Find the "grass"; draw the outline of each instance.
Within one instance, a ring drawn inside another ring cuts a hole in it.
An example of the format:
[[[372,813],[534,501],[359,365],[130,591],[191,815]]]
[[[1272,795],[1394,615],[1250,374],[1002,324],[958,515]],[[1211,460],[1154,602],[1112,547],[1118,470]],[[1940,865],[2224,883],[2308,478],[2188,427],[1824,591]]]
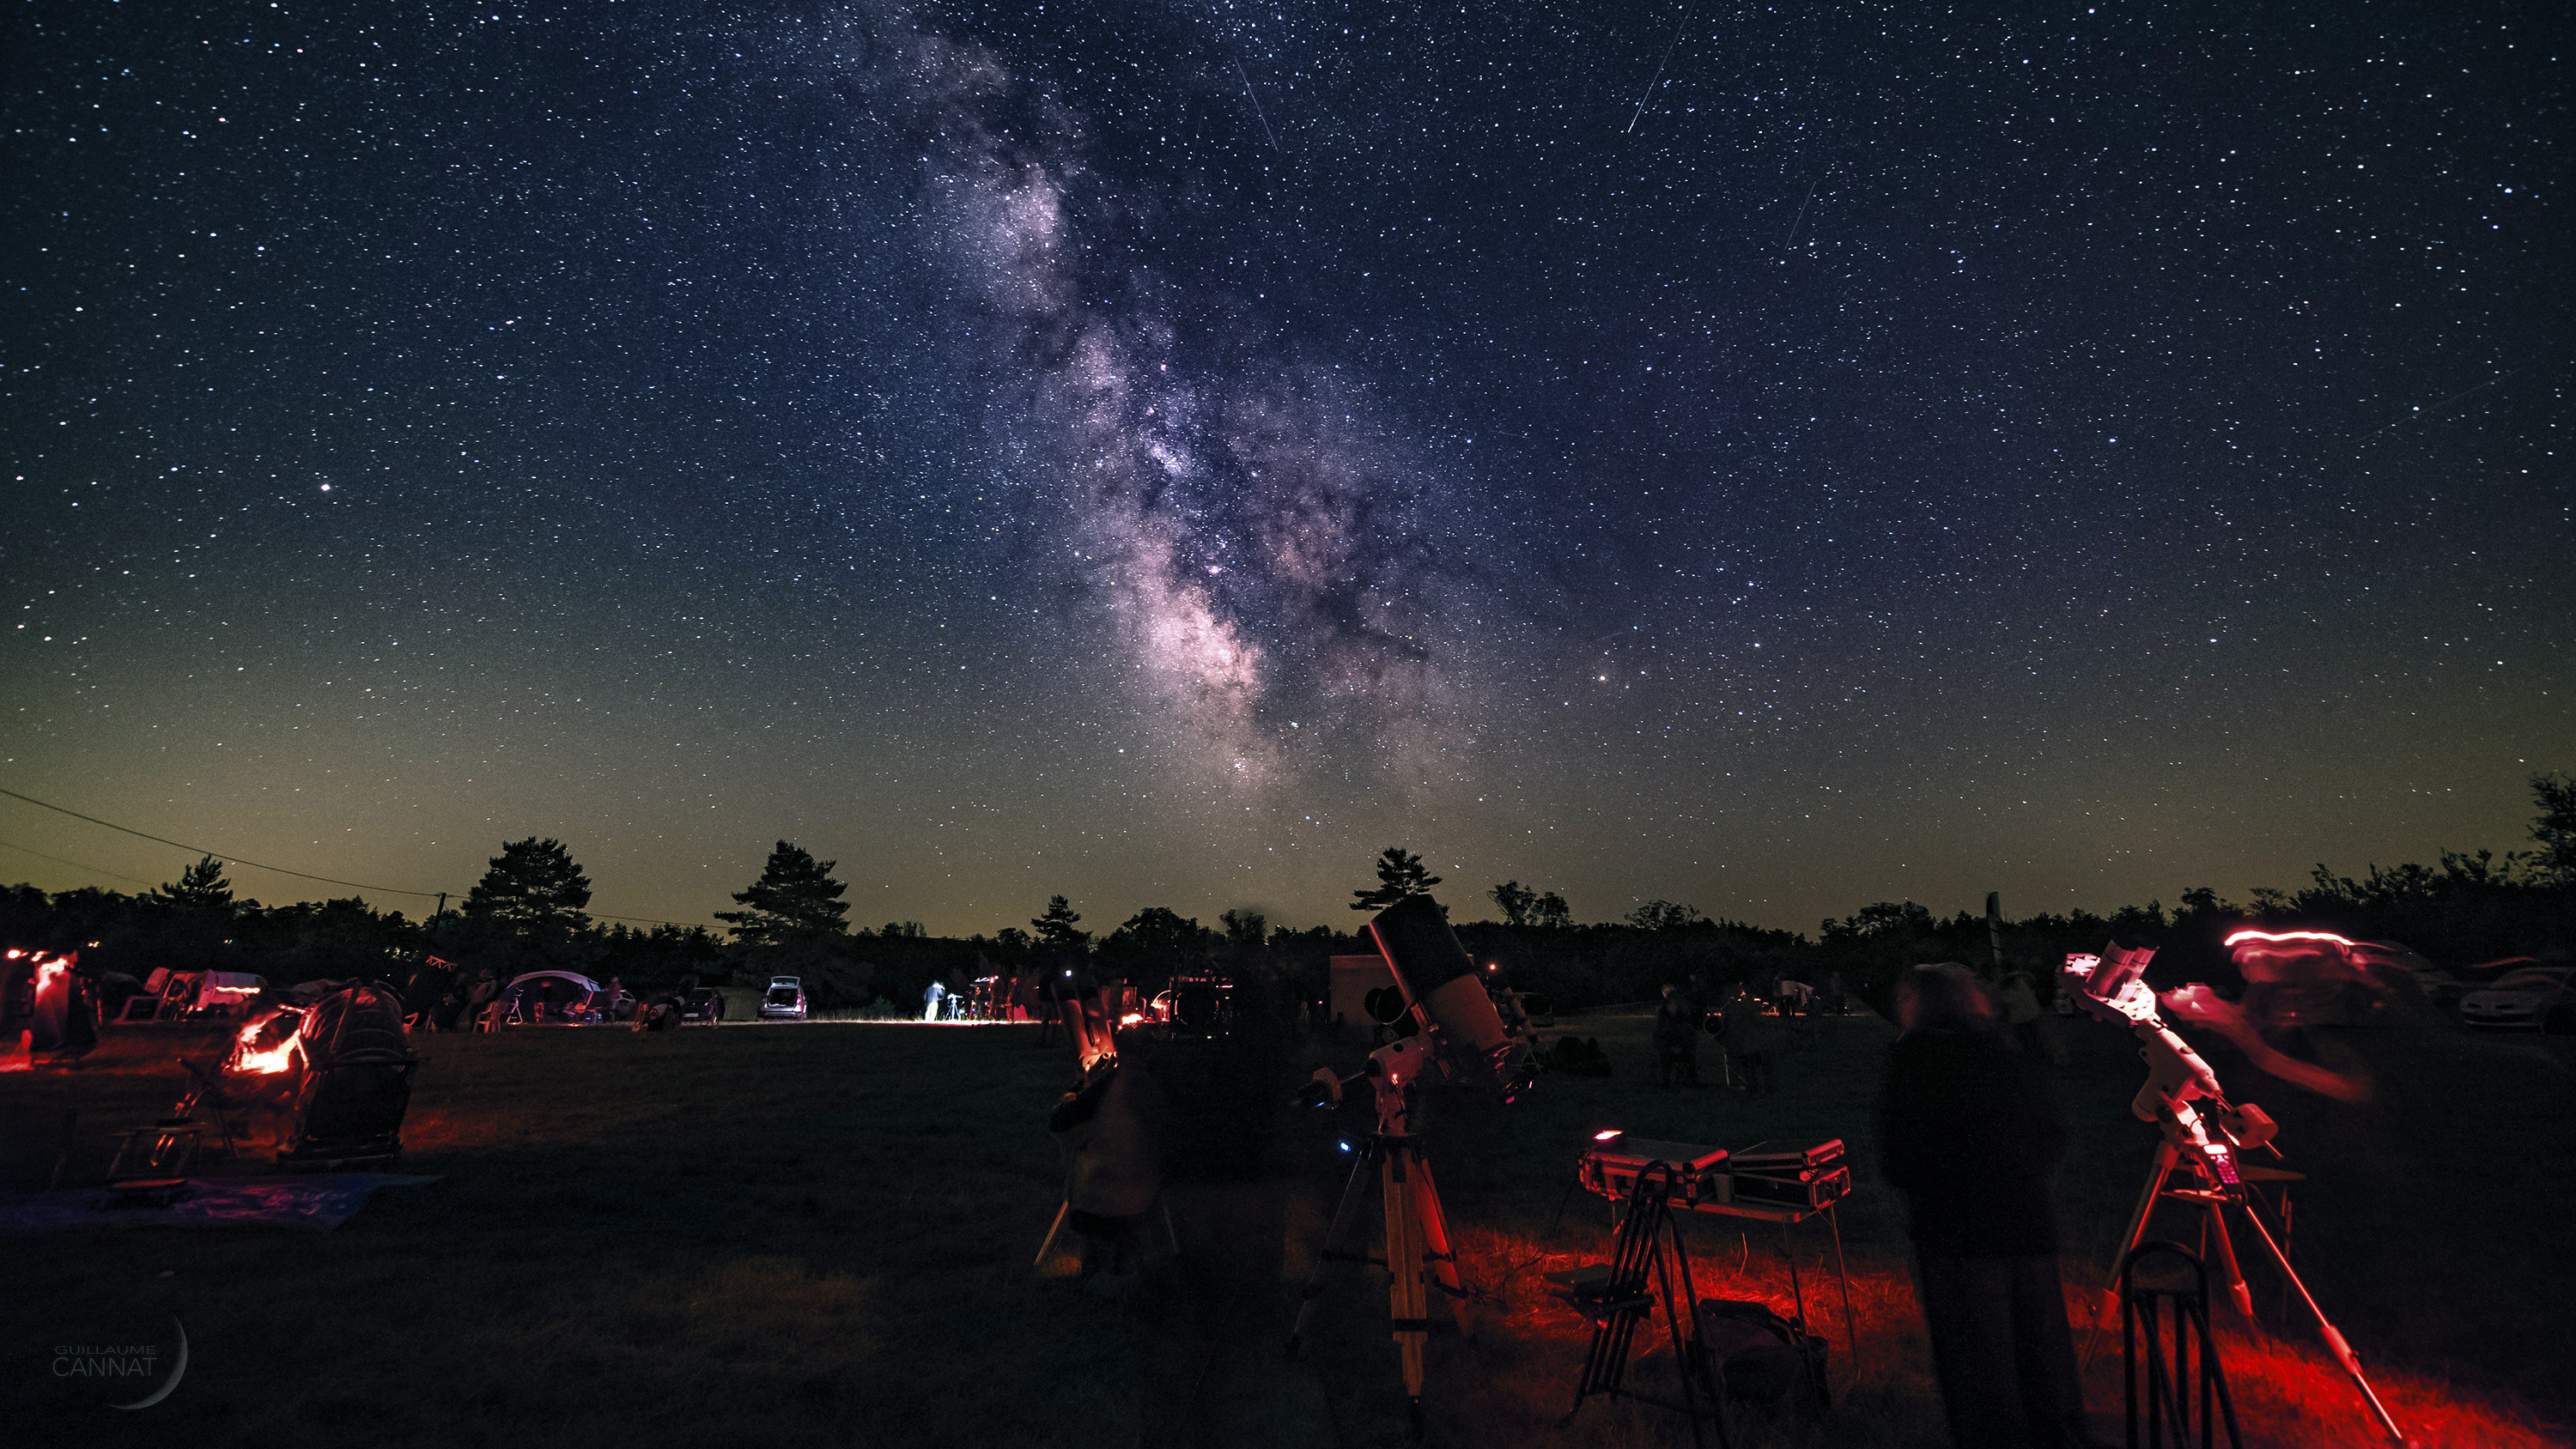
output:
[[[807,1023],[674,1032],[540,1031],[428,1038],[403,1167],[441,1180],[385,1192],[337,1232],[108,1230],[11,1241],[10,1291],[0,1302],[0,1377],[24,1442],[225,1445],[1396,1445],[1407,1438],[1380,1273],[1350,1273],[1325,1295],[1316,1341],[1293,1366],[1278,1351],[1341,1179],[1332,1121],[1277,1112],[1288,1084],[1319,1062],[1355,1066],[1361,1048],[1319,1042],[1226,1054],[1175,1044],[1153,1066],[1176,1090],[1169,1196],[1184,1248],[1123,1305],[1090,1297],[1064,1262],[1029,1264],[1058,1202],[1059,1169],[1042,1120],[1069,1067],[1028,1028]],[[2296,1252],[2304,1272],[2400,1414],[2430,1444],[2552,1444],[2576,1400],[2563,1375],[2571,1179],[2568,1043],[2436,1029],[2342,1034],[2382,1083],[2376,1103],[2353,1108],[2307,1096],[2220,1058],[2221,1074],[2280,1118],[2302,1183]],[[1929,1445],[1945,1442],[1905,1268],[1902,1208],[1868,1171],[1882,1022],[1833,1021],[1813,1049],[1783,1053],[1780,1093],[1759,1100],[1651,1087],[1643,1016],[1593,1016],[1564,1023],[1601,1039],[1621,1068],[1611,1080],[1554,1077],[1508,1114],[1435,1113],[1434,1156],[1482,1314],[1476,1337],[1435,1339],[1427,1394],[1432,1444],[1663,1445],[1688,1442],[1672,1416],[1597,1402],[1562,1427],[1582,1326],[1540,1291],[1542,1273],[1598,1252],[1605,1205],[1579,1195],[1550,1230],[1576,1146],[1597,1126],[1724,1144],[1809,1134],[1847,1137],[1863,1170],[1843,1213],[1863,1359],[1853,1372],[1818,1235],[1800,1241],[1811,1310],[1834,1344],[1835,1412],[1748,1425],[1738,1445]],[[176,1093],[169,1052],[211,1035],[168,1027],[119,1032],[82,1070],[0,1076],[0,1191],[41,1187],[75,1102],[81,1117],[66,1181],[98,1181],[111,1129],[148,1120]],[[2092,1284],[2143,1175],[2153,1134],[2124,1113],[2139,1073],[2123,1036],[2080,1022],[2059,1085],[2079,1143],[2062,1179],[2070,1283]],[[2277,1339],[2233,1339],[2229,1365],[2250,1439],[2263,1444],[2365,1443],[2351,1398],[2297,1323]],[[40,1369],[53,1341],[149,1336],[175,1315],[193,1345],[187,1381],[164,1405],[123,1415],[58,1396]],[[1777,1231],[1689,1223],[1702,1294],[1787,1298]],[[2096,1410],[2118,1409],[2116,1336],[2089,1385]]]

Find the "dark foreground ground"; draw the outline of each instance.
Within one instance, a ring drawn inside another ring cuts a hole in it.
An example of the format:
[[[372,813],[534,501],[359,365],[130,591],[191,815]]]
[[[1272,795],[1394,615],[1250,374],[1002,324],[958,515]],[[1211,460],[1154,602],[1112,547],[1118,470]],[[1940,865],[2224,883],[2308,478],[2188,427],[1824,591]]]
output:
[[[1096,1300],[1058,1262],[1030,1265],[1058,1201],[1059,1166],[1042,1121],[1070,1066],[1030,1028],[815,1024],[680,1032],[548,1031],[427,1039],[403,1168],[441,1180],[385,1193],[338,1231],[134,1229],[0,1240],[0,1443],[536,1446],[651,1445],[1377,1446],[1407,1439],[1379,1273],[1330,1292],[1313,1349],[1293,1365],[1278,1350],[1340,1179],[1334,1120],[1275,1107],[1315,1062],[1356,1067],[1360,1047],[1291,1039],[1143,1052],[1173,1093],[1170,1202],[1182,1245],[1126,1303]],[[2368,1106],[2330,1103],[2216,1057],[2233,1090],[2272,1109],[2299,1170],[2296,1253],[2312,1285],[2425,1444],[2566,1443],[2576,1157],[2569,1041],[2477,1038],[2441,1025],[2335,1037],[2380,1086]],[[1557,1077],[1499,1118],[1452,1111],[1439,1121],[1437,1161],[1482,1314],[1476,1336],[1436,1342],[1426,1398],[1432,1444],[1641,1445],[1688,1443],[1675,1419],[1597,1402],[1564,1426],[1581,1324],[1545,1296],[1540,1274],[1598,1252],[1605,1205],[1579,1196],[1550,1229],[1577,1145],[1599,1125],[1725,1145],[1812,1134],[1846,1136],[1864,1170],[1841,1219],[1859,1308],[1860,1364],[1846,1354],[1820,1233],[1797,1242],[1819,1324],[1834,1340],[1832,1414],[1738,1423],[1737,1444],[1935,1445],[1944,1442],[1904,1263],[1901,1209],[1872,1175],[1871,1105],[1889,1028],[1871,1017],[1832,1021],[1785,1059],[1780,1093],[1759,1099],[1651,1086],[1643,1017],[1594,1016],[1565,1023],[1604,1042],[1621,1068],[1609,1081]],[[173,1051],[211,1055],[215,1038],[183,1028],[126,1029],[78,1071],[0,1075],[0,1194],[40,1187],[78,1107],[68,1183],[98,1181],[110,1130],[148,1120],[176,1091]],[[2059,1083],[2078,1143],[2062,1179],[2070,1279],[2092,1284],[2144,1173],[2153,1134],[2124,1115],[2140,1074],[2125,1037],[2077,1022]],[[2277,1340],[2228,1335],[2248,1439],[2267,1444],[2368,1443],[2353,1402],[2297,1320]],[[63,1394],[45,1368],[57,1344],[162,1337],[175,1317],[192,1345],[186,1379],[164,1404],[123,1414]],[[1702,1292],[1787,1299],[1779,1235],[1706,1219],[1690,1225]],[[2095,1409],[2117,1411],[2115,1335],[2092,1367]],[[2278,1324],[2280,1295],[2257,1274],[2263,1315]]]

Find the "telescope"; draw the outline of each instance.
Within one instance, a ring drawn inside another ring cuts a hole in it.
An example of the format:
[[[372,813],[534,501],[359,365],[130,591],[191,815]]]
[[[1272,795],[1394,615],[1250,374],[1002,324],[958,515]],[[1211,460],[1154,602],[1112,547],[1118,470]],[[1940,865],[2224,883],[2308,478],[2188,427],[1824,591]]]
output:
[[[1286,1348],[1293,1357],[1306,1334],[1327,1267],[1337,1262],[1384,1264],[1390,1275],[1389,1321],[1418,1438],[1420,1430],[1424,1346],[1435,1325],[1429,1310],[1435,1293],[1448,1299],[1460,1328],[1467,1328],[1471,1306],[1428,1160],[1409,1126],[1415,1087],[1442,1084],[1510,1102],[1529,1086],[1533,1067],[1529,1045],[1505,1028],[1476,967],[1433,898],[1422,894],[1392,905],[1372,919],[1367,927],[1401,994],[1402,1010],[1390,1013],[1397,1037],[1372,1053],[1361,1070],[1346,1077],[1325,1067],[1299,1093],[1298,1102],[1311,1107],[1338,1105],[1347,1090],[1365,1081],[1371,1087],[1378,1120],[1353,1165]],[[1374,1169],[1383,1207],[1384,1250],[1376,1257],[1348,1250]]]
[[[2136,1252],[2159,1202],[2171,1198],[2199,1208],[2217,1264],[2240,1314],[2254,1321],[2252,1298],[2237,1258],[2225,1210],[2232,1207],[2319,1328],[2322,1339],[2391,1442],[2404,1443],[2404,1437],[2364,1374],[2357,1356],[2292,1267],[2247,1180],[2286,1174],[2243,1164],[2242,1152],[2260,1148],[2279,1158],[2276,1124],[2257,1107],[2228,1101],[2214,1069],[2160,1017],[2157,996],[2142,978],[2156,948],[2123,948],[2112,940],[2101,953],[2069,953],[2062,984],[2088,1013],[2110,1024],[2126,1026],[2139,1041],[2149,1077],[2130,1105],[2134,1117],[2160,1124],[2163,1139],[2114,1261],[2114,1286],[2104,1292],[2108,1305],[2116,1309],[2118,1269]],[[2188,994],[2207,990],[2195,983],[2172,997],[2180,1010]],[[2188,1174],[2186,1187],[2171,1185],[2177,1167]],[[2213,1115],[2194,1105],[2205,1101],[2216,1109]]]
[[[1530,1045],[1505,1027],[1472,958],[1463,948],[1434,898],[1421,894],[1381,911],[1366,927],[1401,994],[1402,1008],[1393,1014],[1397,1039],[1373,1053],[1361,1071],[1346,1077],[1324,1067],[1299,1095],[1302,1106],[1338,1105],[1346,1089],[1366,1079],[1375,1082],[1382,1122],[1391,1117],[1400,1124],[1407,1110],[1402,1096],[1419,1081],[1489,1092],[1508,1104],[1528,1089],[1534,1074]]]
[[[1115,1066],[1117,1055],[1113,1023],[1099,985],[1084,962],[1052,963],[1040,983],[1040,993],[1052,1003],[1077,1052],[1080,1067],[1086,1074],[1102,1062]]]

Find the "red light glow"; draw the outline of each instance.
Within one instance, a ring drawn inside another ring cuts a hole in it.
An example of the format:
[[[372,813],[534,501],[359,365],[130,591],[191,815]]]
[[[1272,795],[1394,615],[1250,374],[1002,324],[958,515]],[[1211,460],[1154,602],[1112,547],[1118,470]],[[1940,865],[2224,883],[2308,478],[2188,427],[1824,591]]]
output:
[[[250,1075],[271,1075],[285,1072],[294,1065],[294,1055],[298,1047],[301,1022],[277,1045],[264,1049],[255,1049],[252,1044],[255,1037],[273,1019],[264,1017],[245,1026],[237,1036],[237,1046],[231,1070]]]
[[[1624,1129],[1605,1129],[1594,1134],[1592,1139],[1598,1142],[1607,1142],[1624,1135]]]
[[[2334,933],[2317,931],[2268,932],[2248,929],[2229,934],[2223,944],[2232,949],[2243,941],[2258,940],[2271,943],[2302,942],[2332,943],[2347,947],[2360,944]]]
[[[2385,1443],[2337,1365],[2309,1338],[2252,1332],[2234,1315],[2214,1313],[2216,1337],[2249,1449],[2338,1449]],[[2390,1410],[2416,1443],[2486,1449],[2551,1449],[2566,1442],[2517,1402],[2489,1402],[2444,1374],[2401,1367],[2392,1357],[2369,1368]],[[1872,1366],[1864,1381],[1901,1362],[1929,1390],[1930,1378],[1914,1284],[1903,1257],[1855,1250],[1848,1268],[1861,1361]],[[1560,1381],[1553,1373],[1498,1374],[1444,1407],[1463,1443],[1505,1443],[1529,1440],[1528,1424],[1553,1421],[1565,1412]],[[1764,1302],[1785,1317],[1797,1311],[1784,1258],[1759,1246],[1740,1256],[1734,1233],[1688,1233],[1692,1269],[1701,1292]],[[1553,1352],[1571,1373],[1594,1329],[1590,1319],[1551,1292],[1515,1292],[1479,1326],[1521,1353]],[[1597,1247],[1572,1248],[1563,1239],[1461,1223],[1454,1231],[1462,1265],[1527,1264],[1529,1276],[1593,1265],[1601,1259]],[[2122,1358],[2118,1329],[2092,1330],[2085,1295],[2071,1276],[2065,1284],[2080,1355],[2087,1353],[2086,1400],[2110,1421],[2103,1442],[2119,1444]],[[1805,1246],[1805,1304],[1814,1331],[1843,1346],[1842,1302],[1832,1277],[1830,1251]],[[1842,1354],[1833,1354],[1827,1370],[1841,1392],[1851,1372]]]

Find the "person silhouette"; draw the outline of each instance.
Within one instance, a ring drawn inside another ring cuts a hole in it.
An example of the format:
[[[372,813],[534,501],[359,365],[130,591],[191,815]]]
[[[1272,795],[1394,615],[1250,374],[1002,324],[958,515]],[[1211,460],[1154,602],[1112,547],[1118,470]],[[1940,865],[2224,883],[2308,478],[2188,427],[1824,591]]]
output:
[[[1962,1449],[2077,1449],[2087,1444],[2079,1376],[2055,1258],[2058,1240],[2048,1181],[2065,1135],[2044,1074],[2009,1041],[1987,988],[1962,964],[1914,966],[1899,984],[1896,1003],[1901,1035],[1891,1047],[1880,1108],[1885,1178],[1907,1196],[1921,1303],[1953,1440]]]

